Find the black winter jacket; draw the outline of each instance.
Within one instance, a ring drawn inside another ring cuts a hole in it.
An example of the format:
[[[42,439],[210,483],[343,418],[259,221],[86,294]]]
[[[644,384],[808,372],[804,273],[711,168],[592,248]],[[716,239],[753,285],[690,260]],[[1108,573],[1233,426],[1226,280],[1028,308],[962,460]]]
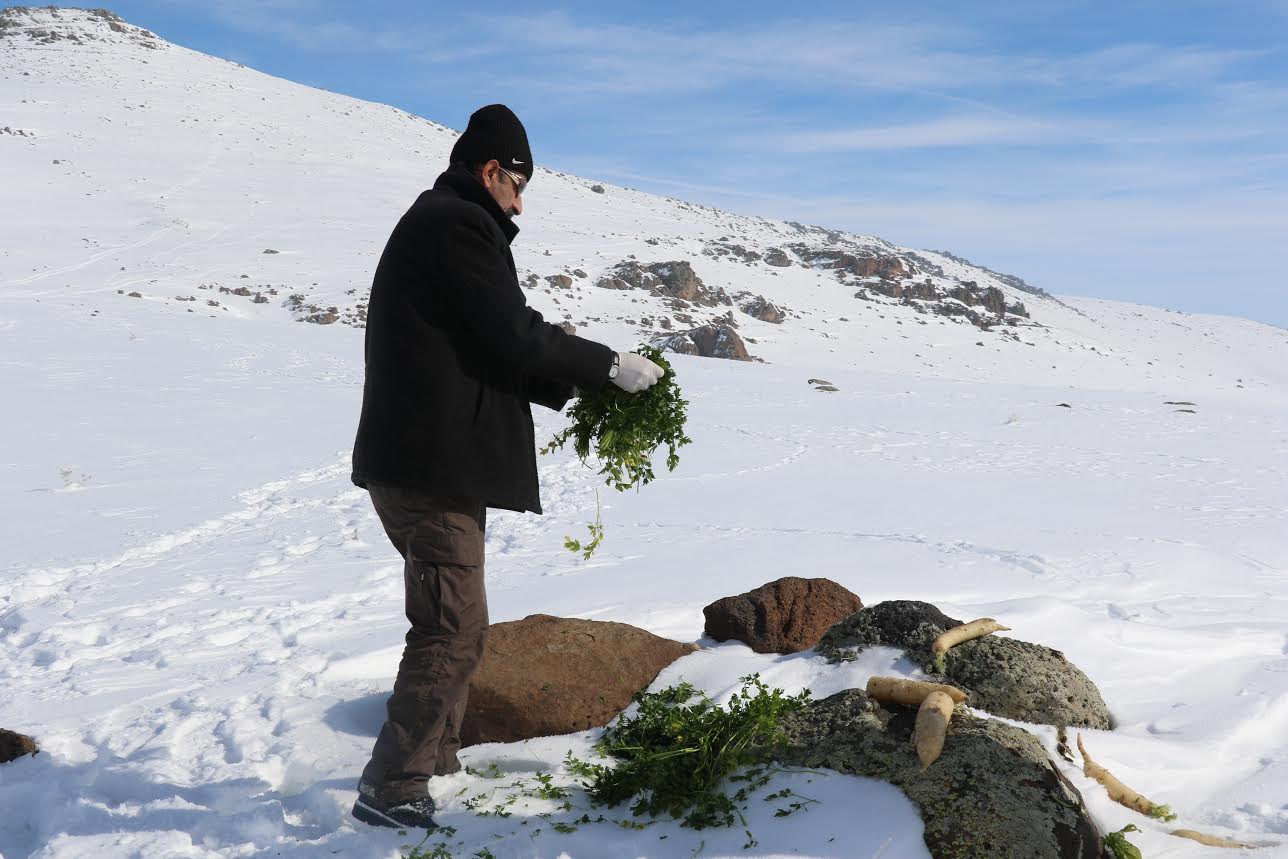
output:
[[[613,355],[607,346],[568,334],[526,305],[509,246],[518,229],[481,184],[466,171],[453,167],[439,177],[432,190],[423,192],[394,228],[375,273],[367,314],[364,396],[353,456],[352,482],[418,489],[438,497],[479,502],[489,507],[541,513],[531,401],[559,411],[572,395],[574,386],[589,391],[606,384]]]

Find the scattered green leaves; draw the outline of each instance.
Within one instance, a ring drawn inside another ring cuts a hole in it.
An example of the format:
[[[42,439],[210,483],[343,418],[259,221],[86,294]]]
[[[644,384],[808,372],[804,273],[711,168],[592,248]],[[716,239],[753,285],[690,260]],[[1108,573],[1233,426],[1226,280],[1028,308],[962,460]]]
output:
[[[433,836],[441,835],[440,831],[429,831],[418,845],[410,848],[410,852],[403,854],[403,859],[453,859],[453,855],[447,847],[445,842],[441,842],[429,848],[425,847],[427,841]],[[408,849],[408,845],[403,845],[403,849]],[[453,828],[452,834],[456,833]]]
[[[565,536],[564,545],[569,551],[582,554],[584,559],[589,559],[602,542],[604,535],[604,529],[601,516],[599,493],[596,489],[596,521],[587,525],[590,533],[590,538],[585,544],[574,538]]]
[[[1127,840],[1125,833],[1139,831],[1135,824],[1129,824],[1122,829],[1105,836],[1104,846],[1111,851],[1115,859],[1142,859],[1142,855],[1139,849]]]
[[[471,766],[465,766],[466,773],[477,777],[488,779],[501,779],[505,774],[496,761],[488,762],[487,768],[481,770]]]
[[[681,398],[674,371],[659,349],[643,345],[636,352],[664,368],[664,376],[649,389],[630,395],[611,383],[582,394],[568,411],[573,425],[559,432],[540,452],[552,453],[571,441],[578,456],[585,464],[593,451],[601,466],[598,474],[605,475],[607,484],[620,491],[643,486],[655,479],[652,463],[652,454],[664,444],[668,449],[667,468],[673,471],[678,463],[678,448],[692,442],[684,433],[687,401]],[[596,523],[590,525],[591,539],[586,544],[571,538],[565,538],[565,547],[589,558],[602,542],[603,532],[597,499]]]

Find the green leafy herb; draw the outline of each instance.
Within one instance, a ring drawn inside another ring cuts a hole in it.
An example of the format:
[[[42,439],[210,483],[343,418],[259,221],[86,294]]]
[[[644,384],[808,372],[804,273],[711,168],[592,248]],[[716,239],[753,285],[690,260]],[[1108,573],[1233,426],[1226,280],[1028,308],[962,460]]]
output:
[[[1165,804],[1155,804],[1150,811],[1149,815],[1151,818],[1158,819],[1168,822],[1174,821],[1178,818],[1177,814],[1173,813],[1169,806]]]
[[[809,698],[808,690],[788,697],[779,689],[770,690],[756,674],[741,678],[743,689],[734,693],[726,709],[717,705],[687,682],[654,693],[640,692],[634,697],[639,706],[637,714],[609,726],[597,746],[601,754],[616,759],[616,766],[590,764],[568,757],[573,773],[588,779],[585,785],[592,804],[614,806],[633,799],[631,810],[635,816],[667,814],[693,829],[746,823],[738,802],[745,802],[750,790],[768,783],[769,773],[763,766],[741,775],[736,771],[763,761],[766,752],[782,739],[781,716],[804,707]],[[724,790],[725,782],[750,781],[731,798]]]
[[[673,369],[657,347],[642,346],[636,352],[662,367],[665,373],[656,384],[641,392],[629,394],[612,384],[583,394],[569,410],[572,425],[560,432],[540,451],[544,454],[552,453],[571,441],[574,450],[584,464],[593,452],[600,464],[599,474],[604,475],[608,485],[620,491],[643,486],[655,479],[651,457],[659,447],[667,446],[667,470],[674,470],[679,460],[677,449],[692,442],[684,433],[687,401],[680,396]],[[590,526],[591,540],[584,544],[572,538],[565,538],[565,546],[571,551],[580,552],[588,559],[603,540],[603,530],[597,495],[596,522]]]
[[[1139,849],[1128,841],[1125,833],[1139,831],[1135,824],[1129,824],[1122,829],[1105,836],[1104,846],[1110,850],[1116,859],[1142,859],[1142,855]]]

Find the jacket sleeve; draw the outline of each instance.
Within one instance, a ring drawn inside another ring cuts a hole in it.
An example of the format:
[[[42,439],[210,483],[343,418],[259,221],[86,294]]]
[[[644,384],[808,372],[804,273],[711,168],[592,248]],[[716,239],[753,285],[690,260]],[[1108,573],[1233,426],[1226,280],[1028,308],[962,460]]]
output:
[[[556,411],[561,411],[567,403],[575,394],[573,386],[564,384],[540,377],[529,377],[527,381],[528,401]]]
[[[466,327],[500,358],[530,376],[585,389],[597,389],[607,381],[613,351],[603,344],[574,336],[545,321],[540,313],[529,307],[500,246],[498,228],[487,221],[487,215],[480,210],[477,214],[464,210],[459,217],[445,218],[428,229],[428,263],[432,280]]]

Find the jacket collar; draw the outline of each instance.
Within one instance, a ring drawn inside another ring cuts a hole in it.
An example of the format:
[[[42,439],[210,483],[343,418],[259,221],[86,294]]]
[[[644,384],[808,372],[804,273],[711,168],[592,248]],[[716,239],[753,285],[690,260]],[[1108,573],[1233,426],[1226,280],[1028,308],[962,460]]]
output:
[[[514,223],[512,218],[506,215],[497,203],[478,180],[463,168],[453,166],[439,176],[434,185],[434,190],[451,192],[462,199],[479,205],[495,220],[505,235],[508,243],[512,242],[520,228]]]

